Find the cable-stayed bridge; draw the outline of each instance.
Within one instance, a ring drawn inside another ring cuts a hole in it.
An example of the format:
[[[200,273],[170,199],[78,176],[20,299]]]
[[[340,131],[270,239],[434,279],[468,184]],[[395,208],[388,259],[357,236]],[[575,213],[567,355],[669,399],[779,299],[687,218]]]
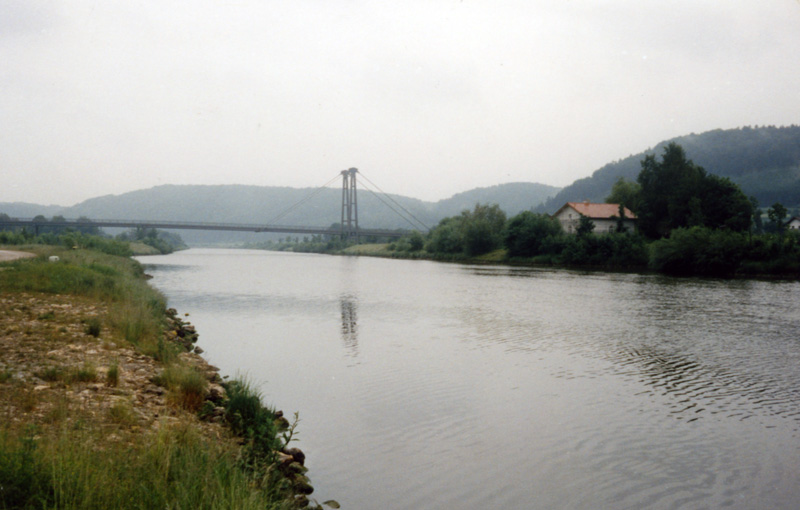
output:
[[[38,234],[41,228],[67,228],[90,227],[178,229],[193,230],[251,232],[267,232],[306,235],[315,235],[338,236],[358,242],[363,237],[397,238],[408,234],[412,230],[426,231],[430,229],[405,208],[361,174],[354,167],[343,171],[325,184],[265,223],[233,223],[132,219],[79,219],[11,218],[0,217],[0,228],[27,228]],[[334,226],[320,227],[279,224],[280,220],[310,200],[341,176],[342,182],[342,195],[341,214],[339,218],[330,219]],[[410,225],[411,229],[360,228],[359,224],[356,175],[361,175],[376,191],[367,186],[364,187]]]

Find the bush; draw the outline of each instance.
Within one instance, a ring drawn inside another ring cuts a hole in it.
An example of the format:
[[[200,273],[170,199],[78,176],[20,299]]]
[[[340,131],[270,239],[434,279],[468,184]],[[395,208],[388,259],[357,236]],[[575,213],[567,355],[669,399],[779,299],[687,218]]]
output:
[[[730,231],[714,230],[705,227],[675,228],[668,238],[654,242],[652,246],[651,267],[660,272],[675,275],[700,275],[724,277],[733,275],[742,263],[747,246],[747,239],[745,235]]]
[[[546,253],[546,241],[548,237],[559,236],[562,232],[562,227],[558,221],[546,215],[538,214],[528,211],[524,211],[510,219],[503,233],[504,243],[510,257],[531,257]]]
[[[226,410],[226,419],[235,434],[247,440],[249,455],[248,462],[254,467],[260,464],[271,463],[274,459],[274,450],[280,450],[283,446],[278,437],[278,428],[275,423],[276,417],[274,411],[263,405],[260,393],[253,389],[249,382],[236,380],[225,384],[228,399],[225,404]]]

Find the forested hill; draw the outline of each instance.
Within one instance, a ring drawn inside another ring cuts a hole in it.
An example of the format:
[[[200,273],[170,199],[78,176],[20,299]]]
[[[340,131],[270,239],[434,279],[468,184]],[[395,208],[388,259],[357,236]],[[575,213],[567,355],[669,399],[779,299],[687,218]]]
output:
[[[710,173],[727,177],[741,186],[746,196],[755,196],[763,207],[778,202],[788,206],[800,206],[800,125],[786,127],[748,127],[726,130],[715,130],[699,134],[690,134],[661,142],[653,148],[606,165],[593,173],[591,177],[578,180],[536,209],[541,212],[553,213],[567,201],[589,200],[602,202],[609,193],[615,181],[621,176],[629,180],[635,180],[641,168],[640,164],[647,154],[655,154],[660,159],[664,147],[671,142],[677,143],[685,150],[687,157]]]

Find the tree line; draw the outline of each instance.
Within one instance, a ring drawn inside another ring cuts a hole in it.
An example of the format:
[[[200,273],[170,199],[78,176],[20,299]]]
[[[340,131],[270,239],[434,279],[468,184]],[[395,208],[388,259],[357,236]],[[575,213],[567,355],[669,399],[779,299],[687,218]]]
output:
[[[618,179],[606,201],[632,210],[637,216],[638,233],[624,233],[620,213],[617,232],[595,235],[593,221],[582,216],[575,236],[565,233],[557,220],[545,214],[524,211],[510,218],[496,205],[477,204],[474,208],[444,219],[426,235],[417,232],[392,244],[391,249],[400,254],[426,253],[433,258],[468,259],[504,249],[503,259],[567,266],[588,266],[613,269],[651,269],[669,274],[686,275],[731,276],[737,274],[800,274],[800,235],[785,228],[788,210],[778,202],[767,209],[767,224],[763,221],[761,208],[755,198],[746,196],[730,179],[710,174],[687,158],[682,146],[672,143],[665,147],[660,160],[654,155],[644,157],[636,182]]]
[[[54,216],[49,222],[56,223],[64,223],[64,226],[58,225],[40,226],[37,232],[32,232],[26,228],[10,227],[0,227],[0,245],[17,245],[32,244],[61,245],[71,248],[89,248],[113,255],[129,256],[133,254],[129,242],[139,242],[155,248],[160,254],[167,254],[187,247],[178,234],[152,228],[136,228],[121,233],[113,237],[107,234],[97,227],[89,225],[69,225],[63,216]],[[43,215],[37,215],[33,221],[48,221]],[[0,212],[0,220],[10,219],[8,215]],[[82,217],[78,219],[85,223],[90,221],[87,217]]]

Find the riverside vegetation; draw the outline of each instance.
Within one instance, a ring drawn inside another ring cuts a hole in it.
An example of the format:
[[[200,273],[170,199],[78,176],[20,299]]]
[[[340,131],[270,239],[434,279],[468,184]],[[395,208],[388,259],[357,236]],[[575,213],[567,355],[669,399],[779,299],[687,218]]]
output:
[[[288,444],[296,439],[297,414],[291,424],[281,412],[264,405],[258,392],[245,380],[223,381],[216,370],[193,352],[198,333],[173,310],[166,309],[164,296],[148,285],[140,263],[117,254],[123,242],[81,237],[82,248],[35,244],[18,246],[38,256],[0,264],[0,434],[0,508],[198,508],[285,509],[307,506],[312,489],[305,474],[304,454]],[[338,508],[334,500],[323,504]]]

